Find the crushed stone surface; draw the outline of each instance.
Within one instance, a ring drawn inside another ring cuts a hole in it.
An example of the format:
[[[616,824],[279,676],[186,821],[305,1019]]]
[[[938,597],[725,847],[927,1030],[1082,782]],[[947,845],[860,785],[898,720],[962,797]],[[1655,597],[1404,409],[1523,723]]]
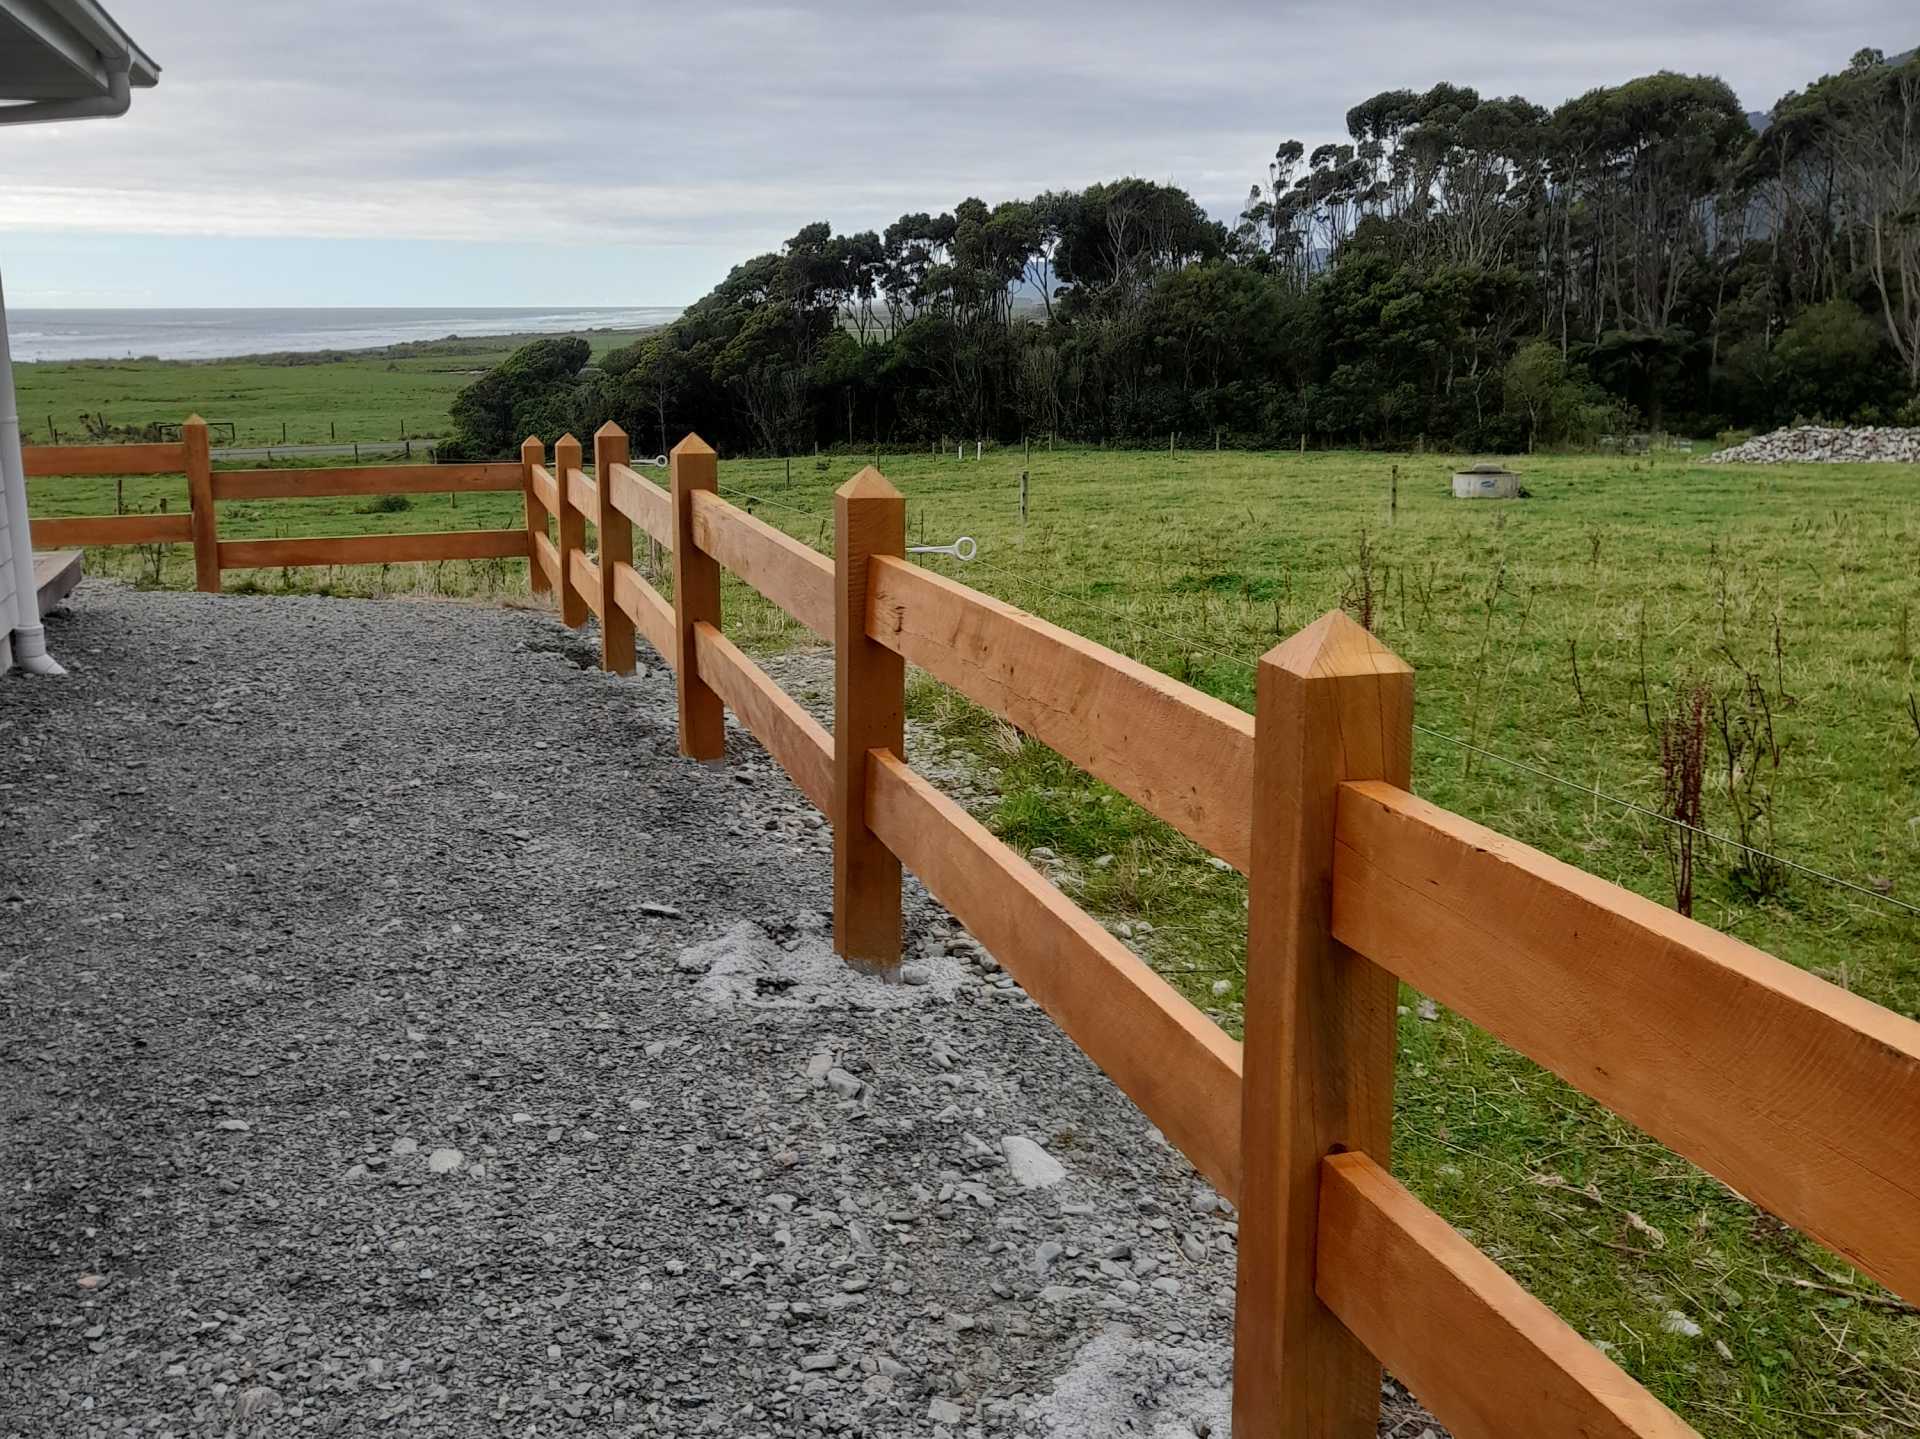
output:
[[[908,882],[908,972],[892,983],[847,969],[830,955],[830,831],[756,743],[734,731],[725,767],[677,755],[672,677],[649,652],[633,678],[599,673],[596,643],[541,612],[436,603],[145,593],[89,581],[48,625],[66,680],[0,677],[0,1436],[342,1435],[1133,1436],[1215,1439],[1226,1433],[1236,1225],[1187,1164],[944,912]],[[1381,1429],[1413,1436],[1402,1394]]]

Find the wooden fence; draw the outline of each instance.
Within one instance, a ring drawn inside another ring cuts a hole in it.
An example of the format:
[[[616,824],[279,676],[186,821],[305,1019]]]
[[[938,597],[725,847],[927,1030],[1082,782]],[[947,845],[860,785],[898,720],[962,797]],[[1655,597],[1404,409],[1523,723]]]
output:
[[[189,503],[186,512],[32,519],[31,536],[35,549],[192,542],[198,590],[218,592],[223,569],[317,566],[525,557],[528,534],[521,528],[350,536],[220,540],[215,502],[441,492],[509,491],[521,488],[523,468],[514,462],[307,469],[212,470],[206,422],[195,416],[182,424],[179,442],[116,446],[82,445],[25,447],[23,455],[27,477],[70,476],[185,475]]]
[[[1413,673],[1345,614],[1328,614],[1263,657],[1251,716],[1060,628],[906,562],[904,500],[874,468],[863,470],[835,494],[835,555],[828,559],[719,497],[715,453],[695,436],[674,448],[666,490],[629,467],[626,436],[609,424],[595,436],[592,477],[576,440],[527,441],[511,473],[527,504],[517,549],[571,626],[599,616],[605,667],[630,670],[636,633],[675,668],[681,751],[701,760],[724,755],[723,709],[731,709],[833,822],[835,948],[853,964],[886,972],[901,958],[901,866],[911,870],[1240,1211],[1234,1406],[1235,1435],[1362,1439],[1375,1433],[1383,1361],[1457,1435],[1677,1436],[1694,1431],[1388,1174],[1398,979],[1448,1005],[1906,1298],[1920,1303],[1920,1026],[1786,963],[1409,794]],[[1247,875],[1250,891],[1244,1043],[1235,1041],[903,759],[904,674],[909,661],[1067,757]],[[836,648],[835,726],[830,734],[722,634],[719,577],[723,566]],[[632,563],[635,531],[673,552],[673,602],[659,595]],[[312,492],[308,473],[244,479],[247,496]]]

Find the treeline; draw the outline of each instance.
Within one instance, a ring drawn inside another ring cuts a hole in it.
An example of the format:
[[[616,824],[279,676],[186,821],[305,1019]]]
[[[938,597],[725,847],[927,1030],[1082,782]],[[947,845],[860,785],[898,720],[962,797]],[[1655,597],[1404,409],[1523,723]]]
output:
[[[726,451],[793,452],[824,444],[901,446],[1046,434],[1085,441],[1164,443],[1170,432],[1235,444],[1436,444],[1501,451],[1643,427],[1702,433],[1795,420],[1920,423],[1920,58],[1862,51],[1845,71],[1784,96],[1758,125],[1719,79],[1660,73],[1582,95],[1553,110],[1451,84],[1378,94],[1347,112],[1348,143],[1281,146],[1234,227],[1213,220],[1181,189],[1133,178],[991,206],[970,198],[945,215],[908,214],[880,233],[837,235],[822,221],[739,267],[673,324],[589,368],[584,340],[536,341],[461,394],[453,409],[466,453],[509,454],[524,434],[587,433],[610,414],[648,446],[696,429]]]

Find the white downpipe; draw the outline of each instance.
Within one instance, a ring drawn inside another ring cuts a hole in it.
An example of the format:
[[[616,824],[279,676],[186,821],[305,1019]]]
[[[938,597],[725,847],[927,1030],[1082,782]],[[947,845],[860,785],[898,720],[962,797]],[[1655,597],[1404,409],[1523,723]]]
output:
[[[5,508],[15,583],[16,617],[12,637],[13,657],[27,673],[52,676],[65,674],[64,669],[47,654],[39,610],[38,587],[35,581],[19,422],[7,330],[3,283],[0,286],[0,504]]]
[[[125,115],[130,107],[130,78],[122,57],[121,67],[108,76],[109,88],[105,95],[73,99],[40,100],[0,106],[0,125],[61,122],[71,120]]]
[[[18,414],[6,322],[4,291],[0,287],[0,503],[8,517],[8,533],[15,579],[16,617],[11,636],[12,657],[30,674],[55,676],[66,672],[47,652],[34,573]],[[123,56],[109,76],[106,95],[73,99],[36,101],[0,106],[0,125],[57,122],[124,115],[131,106],[129,59]]]

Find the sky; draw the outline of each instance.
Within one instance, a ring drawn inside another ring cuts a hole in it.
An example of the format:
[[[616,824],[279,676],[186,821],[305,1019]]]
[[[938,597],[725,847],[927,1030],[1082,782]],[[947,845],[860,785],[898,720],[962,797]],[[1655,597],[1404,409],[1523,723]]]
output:
[[[1230,220],[1281,139],[1341,139],[1345,110],[1378,91],[1448,80],[1545,104],[1660,68],[1719,74],[1756,111],[1871,44],[1895,52],[1920,40],[1911,0],[1448,0],[1368,0],[1364,4],[1130,3],[874,0],[787,4],[333,0],[108,0],[112,13],[163,69],[123,119],[0,129],[0,263],[12,306],[679,305],[700,297],[736,263],[822,218],[841,231],[883,227],[903,212],[946,210],[970,194],[991,202],[1133,174],[1186,187],[1216,216]]]

